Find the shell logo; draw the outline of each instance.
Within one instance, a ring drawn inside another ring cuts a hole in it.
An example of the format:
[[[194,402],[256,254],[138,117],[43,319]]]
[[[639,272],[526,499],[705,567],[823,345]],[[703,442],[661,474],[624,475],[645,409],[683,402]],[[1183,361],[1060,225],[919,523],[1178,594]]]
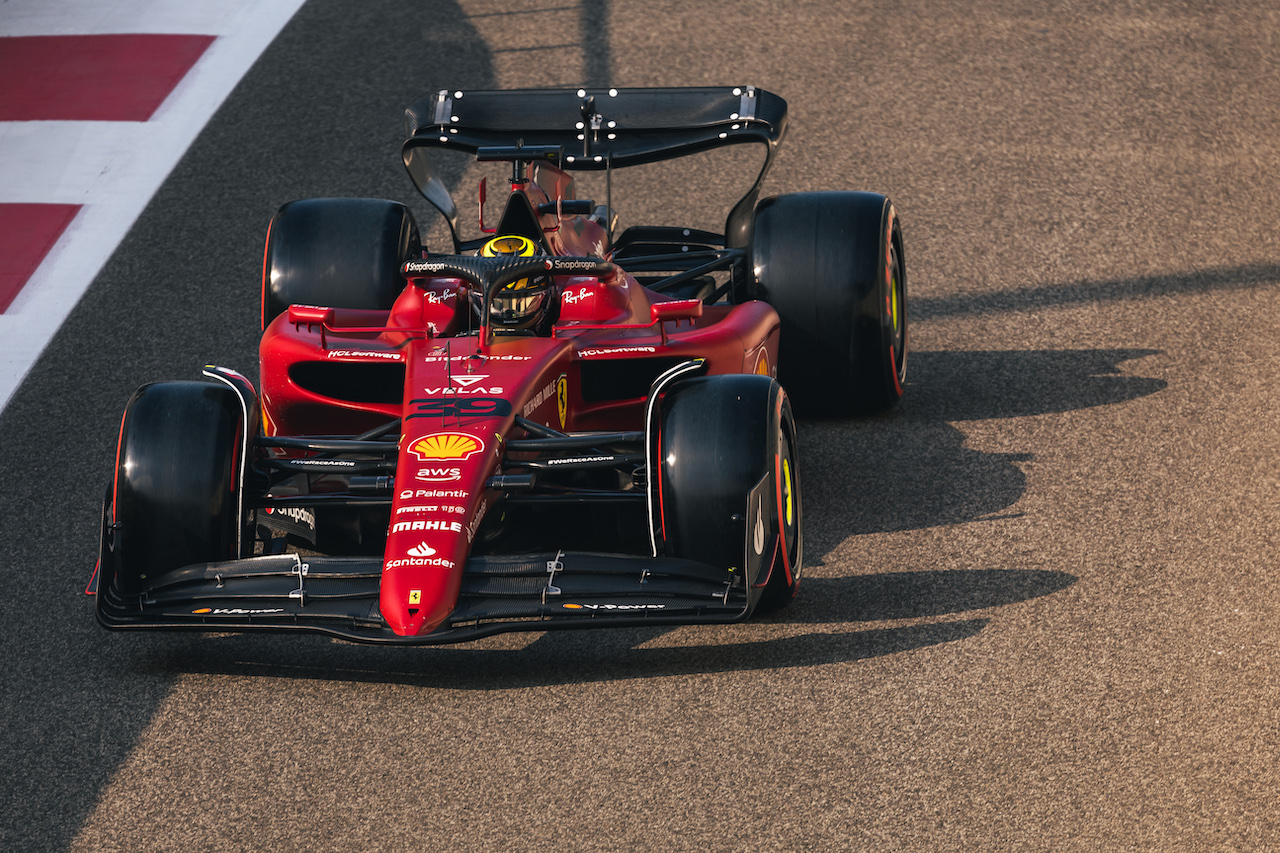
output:
[[[416,442],[409,449],[419,460],[425,462],[431,461],[464,460],[484,449],[483,441],[471,435],[454,432],[433,434]]]

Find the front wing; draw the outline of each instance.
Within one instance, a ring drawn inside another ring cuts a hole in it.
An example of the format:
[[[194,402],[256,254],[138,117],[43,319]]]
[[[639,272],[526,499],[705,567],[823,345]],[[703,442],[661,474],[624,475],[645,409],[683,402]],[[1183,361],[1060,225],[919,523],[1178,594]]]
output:
[[[503,632],[598,627],[622,627],[741,621],[749,616],[754,599],[747,579],[701,563],[673,558],[563,551],[554,553],[470,557],[467,563],[456,608],[446,622],[430,634],[406,637],[392,633],[378,611],[381,558],[278,555],[187,566],[166,576],[165,582],[138,595],[121,597],[104,584],[97,594],[98,620],[109,629],[187,629],[211,631],[303,631],[324,633],[357,642],[420,645],[460,642]],[[754,577],[761,566],[748,565],[747,577]]]

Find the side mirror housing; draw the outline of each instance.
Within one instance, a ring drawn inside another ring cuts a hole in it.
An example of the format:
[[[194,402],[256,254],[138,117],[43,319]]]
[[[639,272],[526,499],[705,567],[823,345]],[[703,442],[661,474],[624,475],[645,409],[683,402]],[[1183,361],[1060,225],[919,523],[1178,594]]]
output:
[[[687,299],[651,303],[651,319],[654,323],[670,320],[692,319],[701,317],[703,312],[703,302],[698,299]]]

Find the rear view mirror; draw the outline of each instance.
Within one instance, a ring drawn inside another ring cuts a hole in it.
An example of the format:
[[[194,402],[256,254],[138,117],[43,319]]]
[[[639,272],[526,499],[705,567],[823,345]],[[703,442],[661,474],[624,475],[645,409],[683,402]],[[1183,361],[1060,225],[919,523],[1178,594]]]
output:
[[[668,320],[693,319],[703,316],[703,302],[698,299],[687,299],[660,302],[656,302],[651,305],[651,320],[655,323]]]

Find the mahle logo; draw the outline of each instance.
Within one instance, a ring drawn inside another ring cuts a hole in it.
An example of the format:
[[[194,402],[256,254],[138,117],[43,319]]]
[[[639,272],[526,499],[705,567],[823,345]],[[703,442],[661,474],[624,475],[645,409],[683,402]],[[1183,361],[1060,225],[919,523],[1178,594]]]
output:
[[[425,462],[431,461],[464,460],[484,449],[483,441],[471,435],[455,432],[433,434],[416,442],[409,449],[419,460]]]

